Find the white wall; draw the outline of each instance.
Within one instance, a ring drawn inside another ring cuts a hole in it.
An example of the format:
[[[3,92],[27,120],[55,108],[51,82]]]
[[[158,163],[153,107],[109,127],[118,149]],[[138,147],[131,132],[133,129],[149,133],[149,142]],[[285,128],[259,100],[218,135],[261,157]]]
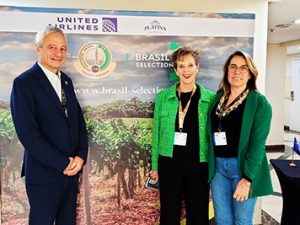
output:
[[[284,105],[285,103],[284,109],[285,107],[284,116],[284,125],[286,126],[290,126],[290,115],[289,117],[290,105],[291,101],[290,96],[291,86],[292,88],[291,81],[292,81],[291,77],[292,59],[294,57],[290,56],[287,56],[286,59],[286,66],[285,83],[285,96]]]
[[[289,124],[294,122],[292,121],[290,121],[290,112],[289,114],[290,109],[290,105],[291,101],[289,97],[290,97],[290,93],[292,85],[291,86],[292,78],[291,80],[292,72],[292,60],[295,58],[300,58],[300,54],[295,54],[293,55],[288,55],[286,58],[286,73],[285,80],[286,78],[285,93],[285,104],[284,121],[284,125],[289,126],[291,125]]]
[[[284,123],[284,108],[285,86],[286,60],[286,47],[278,44],[268,44],[267,53],[266,81],[266,96],[271,104],[273,112],[271,129],[270,134],[268,140],[268,144],[275,145],[279,145],[283,144],[283,139],[284,129],[283,131]]]
[[[290,118],[289,113],[290,109],[291,97],[290,93],[291,91],[291,84],[292,80],[290,76],[286,72],[285,83],[285,88],[284,105],[284,126],[286,126],[290,127]],[[288,62],[286,65],[288,66]]]

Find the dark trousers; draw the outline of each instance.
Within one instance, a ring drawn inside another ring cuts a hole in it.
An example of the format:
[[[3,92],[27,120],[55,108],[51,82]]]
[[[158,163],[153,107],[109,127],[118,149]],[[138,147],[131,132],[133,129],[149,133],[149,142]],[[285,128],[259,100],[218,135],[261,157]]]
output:
[[[54,225],[54,221],[56,225],[76,225],[76,206],[78,187],[78,175],[73,177],[64,177],[60,182],[47,184],[30,184],[26,183],[26,189],[29,201],[30,206],[29,221],[29,225]]]
[[[179,155],[172,158],[168,157],[159,156],[158,168],[160,189],[160,202],[161,206],[160,217],[160,225],[180,225],[182,199],[184,200],[186,209],[186,225],[209,225],[209,216],[208,214],[209,202],[208,168],[207,163],[199,163],[195,157],[185,157]]]

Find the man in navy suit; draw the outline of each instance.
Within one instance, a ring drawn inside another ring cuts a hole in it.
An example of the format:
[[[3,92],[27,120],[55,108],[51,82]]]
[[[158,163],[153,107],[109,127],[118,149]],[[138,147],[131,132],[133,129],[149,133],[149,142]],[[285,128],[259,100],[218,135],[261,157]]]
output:
[[[30,225],[76,225],[76,204],[78,188],[78,182],[79,172],[86,160],[88,147],[86,127],[81,108],[74,93],[73,86],[71,79],[60,70],[65,61],[67,54],[67,43],[66,38],[62,30],[52,26],[48,26],[44,29],[36,34],[36,48],[38,57],[38,61],[29,69],[17,77],[14,81],[11,97],[11,110],[13,119],[17,134],[25,149],[23,163],[22,176],[25,175],[25,183],[30,206],[29,221]]]

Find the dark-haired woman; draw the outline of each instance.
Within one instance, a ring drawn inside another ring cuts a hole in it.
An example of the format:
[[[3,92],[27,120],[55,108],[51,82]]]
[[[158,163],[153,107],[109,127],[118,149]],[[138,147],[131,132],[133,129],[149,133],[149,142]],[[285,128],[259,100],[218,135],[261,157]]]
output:
[[[256,197],[270,194],[273,192],[269,170],[265,150],[265,143],[269,133],[272,113],[271,106],[263,95],[257,91],[256,82],[258,71],[250,56],[243,52],[236,50],[227,60],[224,66],[224,73],[217,96],[210,110],[208,130],[210,137],[210,148],[208,153],[209,171],[209,178],[211,187],[214,209],[215,219],[216,225],[252,225],[254,210],[256,201]]]

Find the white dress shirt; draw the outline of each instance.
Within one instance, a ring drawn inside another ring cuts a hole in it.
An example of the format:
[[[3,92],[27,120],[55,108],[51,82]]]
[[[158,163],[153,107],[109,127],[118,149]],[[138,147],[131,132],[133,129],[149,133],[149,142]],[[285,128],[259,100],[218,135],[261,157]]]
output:
[[[61,80],[60,78],[61,74],[59,70],[58,73],[59,74],[56,74],[52,72],[43,66],[38,62],[38,64],[41,68],[47,77],[55,91],[61,102],[62,100],[62,93]]]

